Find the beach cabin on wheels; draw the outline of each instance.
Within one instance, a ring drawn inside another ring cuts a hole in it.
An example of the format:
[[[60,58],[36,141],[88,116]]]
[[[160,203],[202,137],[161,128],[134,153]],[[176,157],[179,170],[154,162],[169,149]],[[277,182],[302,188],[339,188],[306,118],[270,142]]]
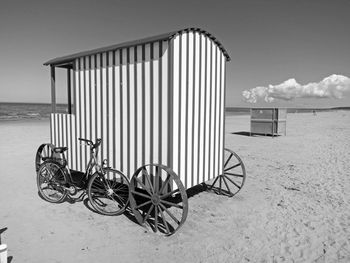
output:
[[[269,135],[273,137],[281,135],[286,135],[287,108],[251,108],[251,134]]]
[[[130,180],[130,203],[138,220],[146,221],[138,211],[145,205],[140,204],[134,194],[136,188],[143,188],[145,194],[150,194],[150,203],[156,211],[164,211],[158,193],[169,191],[166,196],[172,196],[180,190],[182,201],[182,216],[177,220],[181,226],[187,214],[187,202],[186,189],[215,178],[211,186],[222,194],[233,195],[240,190],[244,183],[245,175],[244,165],[237,155],[229,150],[225,151],[225,80],[226,64],[230,59],[229,55],[218,39],[206,31],[198,28],[188,28],[152,37],[82,52],[50,60],[43,64],[50,67],[51,77],[52,112],[50,125],[51,129],[51,142],[56,146],[68,146],[68,164],[72,170],[84,171],[90,153],[78,143],[78,138],[86,138],[95,141],[97,137],[103,139],[100,157],[108,160],[108,165],[123,172]],[[55,72],[58,67],[67,70],[68,109],[66,113],[56,112]],[[147,164],[160,164],[153,171],[146,173]],[[169,183],[169,170],[174,181]],[[157,175],[158,169],[166,171],[164,176],[161,172]],[[241,171],[236,173],[232,171],[237,168]],[[147,215],[154,213],[149,209]]]

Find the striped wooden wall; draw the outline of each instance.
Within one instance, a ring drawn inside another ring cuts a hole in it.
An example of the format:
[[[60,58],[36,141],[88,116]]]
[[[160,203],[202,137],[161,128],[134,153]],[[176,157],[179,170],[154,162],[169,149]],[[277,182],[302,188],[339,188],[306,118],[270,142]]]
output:
[[[186,188],[191,187],[216,176],[222,171],[224,123],[225,58],[222,52],[210,38],[199,32],[186,32],[176,36],[171,40],[162,41],[129,47],[94,55],[79,58],[75,60],[73,77],[74,111],[72,115],[55,113],[51,115],[51,133],[52,143],[58,146],[69,146],[68,161],[72,170],[84,171],[89,159],[89,149],[81,145],[76,138],[80,137],[89,139],[104,138],[100,154],[102,159],[108,158],[110,165],[122,171],[130,178],[135,170],[143,164],[158,163],[170,166],[180,177]]]
[[[157,163],[168,164],[168,111],[168,66],[169,62],[168,41],[159,41],[154,43],[135,46],[76,59],[74,66],[74,84],[76,115],[66,116],[62,114],[52,114],[51,118],[53,127],[52,141],[55,145],[62,146],[73,138],[71,147],[74,151],[69,151],[69,164],[72,170],[84,171],[89,159],[89,153],[88,148],[81,146],[77,139],[80,137],[90,139],[94,141],[98,138],[103,138],[100,155],[102,159],[108,158],[110,165],[122,171],[130,177],[137,168],[146,163]],[[66,121],[60,121],[67,118],[72,120],[70,128],[72,133],[67,132]],[[59,133],[63,138],[54,136]]]
[[[174,39],[173,48],[174,55],[173,72],[173,167],[174,171],[179,174],[184,185],[188,188],[213,178],[221,173],[223,164],[224,106],[225,74],[225,65],[226,59],[221,51],[215,43],[209,38],[198,32],[188,32],[179,35]]]

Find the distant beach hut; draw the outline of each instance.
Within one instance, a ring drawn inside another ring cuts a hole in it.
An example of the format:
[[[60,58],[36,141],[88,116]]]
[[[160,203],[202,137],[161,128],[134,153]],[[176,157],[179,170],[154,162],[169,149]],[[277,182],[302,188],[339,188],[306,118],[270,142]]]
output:
[[[252,108],[251,111],[251,122],[250,120],[251,135],[254,134],[269,135],[273,136],[282,135],[286,135],[287,110],[288,109],[282,108]]]

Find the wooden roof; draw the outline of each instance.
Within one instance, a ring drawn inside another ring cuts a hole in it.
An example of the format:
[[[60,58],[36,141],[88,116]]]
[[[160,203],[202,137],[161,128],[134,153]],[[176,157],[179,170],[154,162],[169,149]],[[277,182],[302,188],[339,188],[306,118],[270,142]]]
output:
[[[198,28],[187,28],[159,35],[141,39],[122,43],[85,51],[72,54],[61,57],[55,58],[44,63],[44,65],[49,65],[66,67],[66,64],[71,62],[75,59],[81,57],[92,55],[104,52],[116,50],[122,48],[143,44],[150,43],[162,40],[170,40],[175,36],[184,32],[199,32],[205,35],[215,42],[221,50],[225,56],[227,61],[231,61],[228,53],[223,46],[213,35],[206,31],[202,29]]]

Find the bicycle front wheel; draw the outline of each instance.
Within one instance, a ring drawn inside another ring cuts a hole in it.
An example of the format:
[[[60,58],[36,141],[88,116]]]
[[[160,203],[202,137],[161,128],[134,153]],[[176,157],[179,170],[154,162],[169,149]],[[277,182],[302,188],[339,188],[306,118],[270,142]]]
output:
[[[125,210],[128,204],[129,200],[129,182],[126,176],[121,172],[117,170],[108,168],[104,170],[106,174],[102,174],[97,172],[93,174],[89,181],[88,188],[88,194],[89,200],[94,209],[100,213],[104,215],[118,215],[122,214]]]

